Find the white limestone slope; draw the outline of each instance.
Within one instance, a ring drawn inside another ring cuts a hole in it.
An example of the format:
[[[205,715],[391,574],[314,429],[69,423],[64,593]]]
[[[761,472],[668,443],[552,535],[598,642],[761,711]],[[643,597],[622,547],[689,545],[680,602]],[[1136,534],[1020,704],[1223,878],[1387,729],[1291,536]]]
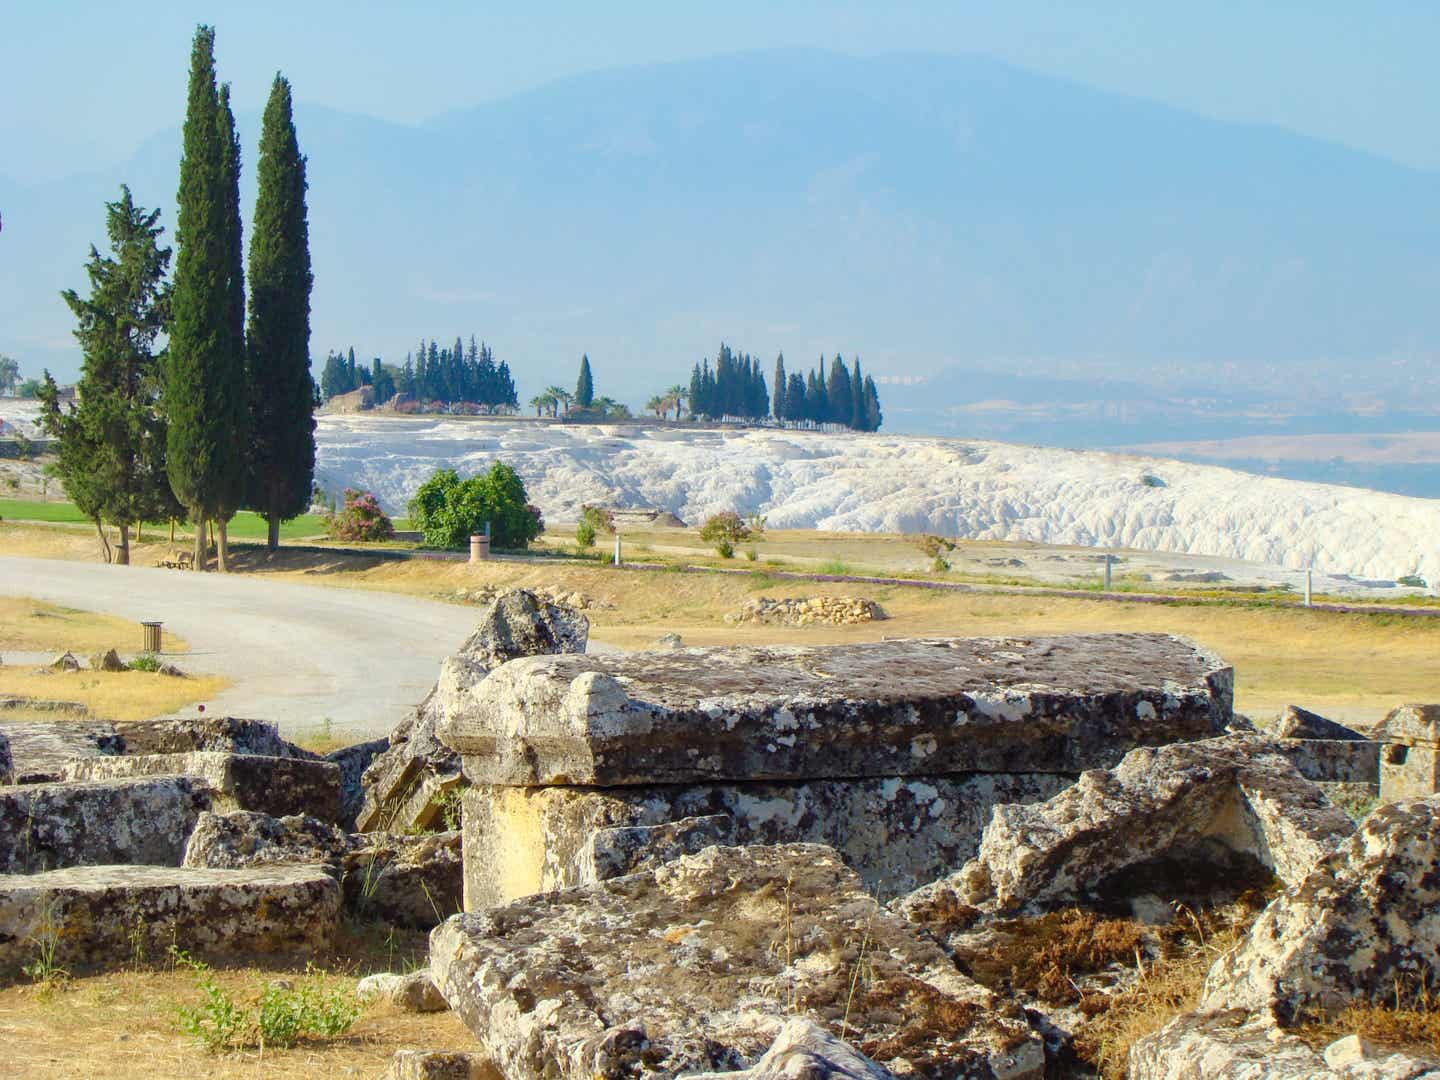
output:
[[[1202,554],[1384,579],[1417,572],[1431,582],[1440,581],[1440,501],[1252,475],[1222,468],[1098,451],[1076,451],[944,438],[754,430],[730,431],[359,416],[320,417],[317,478],[331,492],[349,486],[373,490],[390,511],[401,511],[415,489],[438,467],[454,467],[466,476],[502,459],[521,471],[533,499],[551,522],[575,519],[583,503],[663,508],[692,523],[725,508],[765,514],[772,527],[940,534]],[[1157,477],[1164,486],[1146,486],[1145,475]]]

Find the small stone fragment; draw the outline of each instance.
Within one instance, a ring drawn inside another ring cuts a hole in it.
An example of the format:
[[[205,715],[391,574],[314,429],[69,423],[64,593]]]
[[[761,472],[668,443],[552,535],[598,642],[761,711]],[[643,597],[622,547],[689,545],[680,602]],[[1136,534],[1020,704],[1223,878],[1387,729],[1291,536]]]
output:
[[[128,671],[127,666],[121,659],[117,651],[112,648],[95,653],[90,658],[90,670],[114,673]]]
[[[406,1012],[427,1013],[447,1010],[449,1006],[434,984],[428,971],[421,970],[407,974],[385,973],[372,974],[360,980],[356,989],[357,998],[364,1002],[377,1002]]]

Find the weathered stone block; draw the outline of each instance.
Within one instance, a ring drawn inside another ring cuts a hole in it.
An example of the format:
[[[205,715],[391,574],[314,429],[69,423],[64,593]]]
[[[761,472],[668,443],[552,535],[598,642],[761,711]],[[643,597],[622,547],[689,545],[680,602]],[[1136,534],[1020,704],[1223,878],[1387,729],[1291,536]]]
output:
[[[710,648],[600,656],[532,656],[507,663],[457,696],[438,729],[442,741],[463,755],[467,776],[476,783],[616,786],[739,780],[935,775],[969,772],[1077,772],[1113,764],[1132,747],[1208,737],[1222,732],[1232,716],[1233,671],[1188,641],[1158,634],[1116,634],[1027,639],[953,639],[890,641],[819,647]]]
[[[401,722],[389,738],[389,747],[375,759],[363,776],[364,799],[355,819],[358,828],[368,831],[383,830],[406,831],[432,827],[439,814],[437,801],[461,782],[459,757],[437,738],[437,729],[455,703],[464,701],[466,692],[499,665],[518,657],[556,653],[584,653],[588,638],[589,621],[572,608],[552,602],[527,590],[511,589],[496,596],[480,614],[477,627],[456,653],[444,659],[436,685],[411,715]]]
[[[334,764],[340,769],[341,797],[341,812],[340,823],[348,829],[354,828],[357,817],[364,803],[363,775],[377,757],[389,748],[388,736],[342,748],[325,755],[325,760]]]
[[[1440,795],[1376,807],[1349,839],[1264,910],[1241,945],[1215,962],[1207,976],[1202,1009],[1245,1008],[1270,1013],[1284,1026],[1308,1009],[1336,1010],[1358,1000],[1393,1000],[1398,995],[1440,989],[1440,804]]]
[[[133,863],[175,867],[181,863],[187,836],[211,801],[207,786],[189,777],[169,776],[26,785],[0,789],[0,874],[23,874],[76,866]]]
[[[1386,744],[1365,739],[1349,740],[1333,740],[1284,738],[1274,740],[1275,750],[1287,757],[1308,780],[1327,783],[1378,784],[1380,779],[1380,761]]]
[[[969,907],[1006,914],[1122,899],[1138,869],[1168,861],[1185,878],[1201,877],[1195,867],[1227,868],[1245,862],[1268,869],[1285,884],[1298,884],[1318,861],[1354,831],[1354,823],[1262,738],[1233,737],[1131,751],[1116,769],[1085,772],[1074,786],[1042,804],[997,806],[981,840],[977,857],[955,874],[918,890],[901,905],[907,915],[941,933],[935,914]]]
[[[973,855],[992,809],[997,803],[1026,803],[1048,798],[1070,785],[1071,778],[1053,774],[994,775],[820,780],[809,782],[742,783],[608,788],[474,786],[462,795],[466,910],[474,911],[532,893],[595,882],[614,859],[615,829],[663,827],[680,820],[722,815],[732,820],[730,835],[737,844],[811,842],[832,845],[872,888],[891,896],[950,872]],[[663,853],[652,847],[641,857],[650,862]]]
[[[339,886],[318,867],[274,867],[245,870],[202,870],[148,866],[90,866],[19,876],[0,876],[0,969],[16,969],[35,958],[40,941],[54,944],[54,961],[70,970],[109,968],[133,963],[138,953],[150,958],[163,957],[172,944],[201,957],[241,957],[256,954],[313,954],[329,948],[338,922]]]
[[[1393,710],[1382,723],[1380,737],[1391,744],[1382,753],[1380,776],[1380,794],[1383,801],[1392,801],[1423,797],[1440,791],[1440,705],[1406,705]]]
[[[62,771],[62,780],[108,779],[131,776],[178,775],[199,777],[212,788],[215,811],[252,810],[278,817],[299,813],[334,823],[340,816],[340,769],[330,762],[235,753],[196,752],[190,753],[133,755],[71,762]]]
[[[734,819],[728,813],[685,818],[661,825],[617,827],[598,829],[592,834],[590,848],[595,880],[604,880],[643,870],[648,870],[686,854],[695,854],[707,847],[717,845],[732,846],[736,843]]]
[[[467,1052],[417,1049],[403,1049],[396,1052],[380,1080],[503,1080],[484,1055]]]
[[[937,944],[880,906],[833,851],[817,844],[738,848],[713,847],[645,872],[577,889],[527,898],[477,915],[455,916],[431,933],[431,971],[439,988],[507,1080],[609,1080],[642,1075],[658,1077],[746,1068],[763,1055],[788,1019],[800,1011],[875,1061],[921,1078],[1000,1077],[1028,1080],[1044,1074],[1043,1046],[1018,1009],[962,975]]]
[[[462,884],[461,847],[459,832],[403,836],[381,833],[349,834],[326,822],[296,815],[280,818],[253,812],[202,814],[185,848],[185,867],[234,869],[270,865],[322,864],[341,883],[347,908],[360,916],[394,924],[427,929],[461,909]]]
[[[299,749],[282,738],[276,724],[254,719],[219,716],[196,716],[121,722],[115,725],[125,741],[126,752],[132,754],[176,754],[197,752],[250,754],[271,757],[295,757],[314,758],[318,756]]]
[[[4,732],[0,732],[0,785],[7,785],[15,783],[15,773],[10,743],[8,738]]]
[[[1354,1056],[1355,1036],[1336,1041],[1322,1053],[1296,1035],[1286,1033],[1266,1017],[1233,1010],[1220,1012],[1182,1014],[1157,1031],[1138,1040],[1130,1050],[1127,1075],[1132,1080],[1356,1080],[1434,1080],[1440,1076],[1440,1062],[1403,1054],[1364,1052],[1358,1058]]]
[[[74,758],[112,756],[124,752],[124,742],[113,725],[100,721],[68,718],[60,722],[38,721],[0,721],[0,734],[9,739],[15,774],[15,783],[45,783],[57,780],[64,765]]]
[[[1338,740],[1365,741],[1367,737],[1352,729],[1295,705],[1290,705],[1272,721],[1261,725],[1265,734],[1278,739],[1323,740],[1330,741]]]
[[[771,1046],[759,1060],[748,1069],[725,1073],[689,1074],[685,1080],[817,1080],[894,1080],[894,1073],[865,1056],[818,1024],[802,1017],[796,1017],[786,1022]]]

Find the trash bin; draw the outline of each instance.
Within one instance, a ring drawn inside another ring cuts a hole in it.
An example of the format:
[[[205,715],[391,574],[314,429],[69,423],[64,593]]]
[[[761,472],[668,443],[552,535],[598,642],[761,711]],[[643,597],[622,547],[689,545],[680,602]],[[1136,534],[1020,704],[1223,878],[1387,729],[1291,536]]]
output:
[[[159,654],[162,650],[162,621],[142,621],[143,635],[143,652]]]
[[[469,562],[474,563],[490,559],[490,539],[487,535],[472,534],[470,538],[470,553]]]

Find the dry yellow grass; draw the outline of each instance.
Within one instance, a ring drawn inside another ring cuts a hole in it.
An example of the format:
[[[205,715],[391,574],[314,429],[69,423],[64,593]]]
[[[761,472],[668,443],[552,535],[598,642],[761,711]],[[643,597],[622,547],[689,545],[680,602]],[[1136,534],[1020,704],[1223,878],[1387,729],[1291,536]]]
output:
[[[0,597],[0,650],[60,652],[70,650],[82,657],[96,651],[113,648],[126,652],[138,650],[142,645],[140,628],[132,621],[112,616],[57,605],[25,597]],[[164,645],[167,652],[188,650],[188,643],[176,636],[168,634]]]
[[[1251,716],[1269,716],[1292,702],[1358,725],[1373,724],[1401,701],[1440,701],[1440,619],[1329,613],[1306,609],[1198,604],[1150,605],[1062,597],[943,592],[903,587],[800,582],[766,578],[763,567],[754,574],[729,575],[639,571],[570,562],[493,562],[483,565],[415,560],[404,562],[291,555],[255,569],[320,584],[453,599],[456,589],[495,585],[544,586],[582,592],[606,605],[589,612],[595,640],[629,648],[645,647],[663,633],[680,633],[687,644],[825,643],[909,636],[1031,635],[1082,632],[1168,632],[1190,637],[1214,650],[1237,668],[1237,709]],[[800,596],[821,594],[862,596],[880,602],[891,618],[857,626],[796,628],[727,624],[723,618],[753,596]]]
[[[33,668],[0,667],[0,696],[78,702],[86,706],[92,716],[111,721],[145,719],[173,712],[191,704],[208,700],[230,685],[228,680],[213,675],[178,678],[152,673],[129,671],[116,673],[89,671],[41,673]],[[51,718],[63,723],[63,714],[52,714]]]
[[[452,1012],[417,1016],[380,1007],[369,1008],[347,1035],[307,1042],[292,1049],[212,1055],[176,1030],[175,1006],[200,1004],[193,974],[182,970],[121,972],[78,979],[50,989],[18,985],[0,990],[0,1033],[5,1049],[4,1075],[28,1080],[92,1077],[145,1080],[162,1077],[222,1077],[237,1080],[298,1080],[321,1076],[378,1076],[398,1048],[410,1047],[457,1050],[474,1049],[474,1038]],[[258,994],[268,980],[297,974],[247,968],[217,972],[217,981],[238,1000]],[[337,977],[337,981],[352,991],[356,978]]]

